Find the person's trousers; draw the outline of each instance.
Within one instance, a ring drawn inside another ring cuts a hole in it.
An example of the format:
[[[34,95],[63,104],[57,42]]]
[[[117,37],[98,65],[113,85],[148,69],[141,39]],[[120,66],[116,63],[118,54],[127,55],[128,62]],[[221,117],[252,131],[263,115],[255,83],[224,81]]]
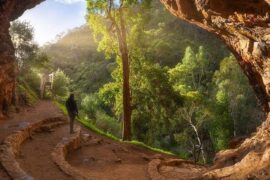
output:
[[[70,133],[74,133],[74,129],[72,128],[74,128],[74,124],[75,116],[73,115],[69,115],[70,125]]]

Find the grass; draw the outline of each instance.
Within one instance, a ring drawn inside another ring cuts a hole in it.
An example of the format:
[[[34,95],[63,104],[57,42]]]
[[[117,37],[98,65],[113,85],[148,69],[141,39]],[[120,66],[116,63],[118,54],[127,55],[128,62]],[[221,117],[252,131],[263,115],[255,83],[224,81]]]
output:
[[[123,143],[131,144],[145,148],[154,152],[168,155],[177,156],[179,157],[179,155],[174,154],[174,153],[157,148],[152,147],[147,145],[142,142],[136,141],[135,140],[129,141],[123,141],[112,134],[105,132],[101,129],[100,129],[93,124],[88,118],[77,118],[78,122],[79,122],[85,126],[85,127],[98,134],[106,137],[113,140]],[[61,109],[61,111],[66,115],[68,115],[67,111],[64,105],[56,101],[53,102]]]
[[[170,155],[175,156],[179,156],[171,152],[163,150],[164,149],[155,148],[147,145],[142,142],[136,141],[137,140],[134,140],[130,141],[125,141],[125,143],[132,144],[143,147],[152,151],[159,153]]]
[[[120,139],[109,133],[105,132],[97,127],[92,123],[91,123],[89,119],[83,118],[85,119],[77,119],[79,122],[89,129],[95,132],[96,133],[101,135],[107,137],[116,141],[120,141]]]
[[[57,101],[53,100],[55,101],[53,101],[56,106],[57,106],[67,117],[68,113],[66,109],[65,105],[62,104]]]
[[[78,123],[79,122],[89,129],[96,133],[109,138],[117,141],[120,141],[120,139],[109,133],[105,132],[102,130],[98,128],[92,123],[91,123],[89,119],[83,118],[84,119],[80,118],[77,118]],[[54,101],[54,102],[67,117],[68,113],[66,109],[65,105],[62,104],[57,101]]]

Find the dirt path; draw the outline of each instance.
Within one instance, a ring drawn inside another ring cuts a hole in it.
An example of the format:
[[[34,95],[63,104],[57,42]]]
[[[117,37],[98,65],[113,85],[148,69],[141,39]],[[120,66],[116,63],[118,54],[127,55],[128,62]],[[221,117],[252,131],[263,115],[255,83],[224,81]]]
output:
[[[149,179],[148,168],[149,161],[158,157],[162,159],[170,159],[171,157],[159,154],[141,147],[130,144],[117,142],[94,133],[85,128],[82,127],[82,134],[89,137],[82,147],[75,151],[68,154],[67,159],[70,165],[74,167],[87,177],[89,177],[94,180],[145,180]],[[58,126],[50,126],[49,130],[39,132],[34,134],[31,139],[29,139],[21,145],[20,154],[17,158],[21,168],[36,180],[68,180],[73,179],[60,170],[53,161],[51,154],[56,145],[64,138],[68,138],[69,134],[68,124],[59,124],[58,120],[53,120],[52,124]],[[31,123],[40,120],[62,116],[63,115],[59,109],[51,102],[47,101],[42,101],[33,108],[28,108],[17,114],[12,114],[12,118],[4,121],[0,121],[0,140],[2,141],[8,135],[17,130],[25,127]],[[164,177],[168,179],[186,174],[188,178],[194,168],[186,167],[180,167],[177,174],[171,167],[165,167],[160,169]],[[6,180],[10,179],[7,174],[0,165],[0,179]]]
[[[148,150],[142,147],[130,144],[117,142],[103,137],[87,130],[83,127],[83,132],[90,135],[88,142],[83,145],[83,147],[69,154],[67,158],[68,162],[74,167],[75,167],[81,172],[94,180],[145,180],[150,179],[148,170],[150,160],[159,159],[164,162],[154,170],[159,172],[164,179],[169,180],[180,180],[195,179],[200,176],[201,173],[206,171],[207,169],[202,166],[194,164],[188,161],[177,159],[173,156],[161,154]]]
[[[10,114],[10,118],[6,120],[0,120],[0,142],[2,142],[6,136],[19,129],[26,127],[29,123],[43,119],[51,118],[52,117],[56,117],[62,114],[62,112],[50,101],[41,101],[34,106],[36,107],[29,107],[21,109],[21,113],[14,113]]]
[[[39,120],[48,118],[52,117],[56,117],[62,114],[61,112],[52,102],[48,101],[41,101],[34,106],[36,107],[29,107],[21,109],[21,113],[11,113],[9,118],[5,120],[0,120],[0,142],[2,143],[5,138],[9,135],[15,131],[25,127],[31,123]],[[4,169],[3,168],[1,164],[0,165],[0,179],[3,180],[7,180],[11,179]]]
[[[67,158],[68,162],[82,172],[92,179],[97,180],[127,180],[125,179],[134,180],[144,180],[149,179],[147,171],[147,167],[149,160],[145,157],[150,157],[156,155],[151,151],[149,151],[141,147],[138,147],[134,145],[119,143],[109,139],[103,137],[88,131],[84,129],[83,132],[90,134],[90,140],[81,148],[74,152],[69,154]]]
[[[51,157],[51,153],[55,147],[64,137],[69,135],[68,126],[64,125],[65,126],[58,127],[53,129],[53,132],[43,132],[35,134],[32,139],[27,141],[22,145],[21,150],[20,157],[17,159],[20,164],[21,168],[27,172],[31,176],[38,180],[66,180],[73,179],[63,173],[53,162]]]
[[[69,163],[85,174],[94,179],[98,179],[102,180],[109,179],[141,179],[139,180],[149,179],[147,173],[147,167],[148,161],[143,158],[143,156],[154,155],[154,153],[149,152],[142,148],[131,145],[123,145],[111,140],[98,135],[84,128],[82,132],[90,135],[91,139],[84,147],[78,150],[73,153],[69,154],[68,159]],[[69,135],[68,132],[68,125],[62,125],[62,126],[54,128],[52,132],[43,132],[34,134],[32,139],[26,141],[21,147],[20,154],[17,159],[22,169],[26,171],[30,175],[36,179],[41,180],[66,180],[73,179],[65,174],[52,162],[51,153],[54,147],[64,138]],[[33,108],[28,108],[17,114],[12,114],[10,119],[0,122],[1,133],[0,134],[0,140],[3,141],[6,136],[19,129],[25,127],[30,123],[38,120],[60,116],[61,116],[61,112],[59,110],[52,102],[46,101],[42,101]],[[0,173],[0,179],[9,179],[3,170]]]

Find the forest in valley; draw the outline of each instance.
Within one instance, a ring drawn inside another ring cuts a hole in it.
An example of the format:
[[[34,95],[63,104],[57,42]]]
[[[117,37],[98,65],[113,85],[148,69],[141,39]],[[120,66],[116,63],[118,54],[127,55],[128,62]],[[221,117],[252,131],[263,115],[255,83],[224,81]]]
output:
[[[233,140],[240,140],[245,138],[255,131],[265,116],[246,77],[239,66],[236,59],[226,46],[213,35],[196,27],[178,19],[169,13],[160,3],[155,1],[139,3],[128,1],[126,5],[114,4],[101,4],[88,1],[88,13],[87,18],[88,24],[71,30],[59,36],[55,41],[40,47],[33,40],[33,27],[27,22],[14,21],[11,26],[10,32],[14,45],[18,64],[17,93],[21,103],[28,105],[34,104],[40,96],[40,77],[42,73],[54,72],[53,91],[46,91],[45,98],[52,99],[63,104],[67,98],[70,92],[74,92],[79,108],[80,114],[79,121],[89,126],[94,127],[115,138],[144,143],[145,145],[171,152],[183,158],[202,163],[211,163],[216,152],[233,146]]]

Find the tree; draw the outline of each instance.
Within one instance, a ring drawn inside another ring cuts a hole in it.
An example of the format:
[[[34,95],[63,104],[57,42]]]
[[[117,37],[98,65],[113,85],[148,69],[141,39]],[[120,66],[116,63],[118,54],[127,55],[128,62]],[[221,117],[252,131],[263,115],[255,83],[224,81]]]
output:
[[[254,95],[253,89],[249,86],[248,81],[237,64],[235,59],[231,54],[231,56],[224,58],[220,64],[220,68],[215,72],[213,80],[215,87],[215,98],[218,106],[224,110],[228,114],[224,114],[223,118],[227,118],[231,128],[232,129],[228,135],[229,137],[233,137],[244,136],[248,134],[254,130],[251,125],[252,123],[256,124],[255,127],[259,124],[261,116],[257,101]]]
[[[34,94],[39,92],[40,84],[40,80],[39,73],[41,69],[46,68],[46,69],[50,68],[48,56],[44,53],[40,52],[38,46],[34,41],[33,34],[34,30],[32,26],[27,22],[22,22],[17,20],[11,23],[10,32],[11,37],[15,50],[15,54],[17,62],[18,75],[16,80],[18,84],[17,85],[18,89],[14,93],[14,102],[17,99],[26,99],[25,95],[29,97]],[[30,92],[24,92],[21,90],[27,90]],[[33,99],[37,97],[35,94],[35,96]],[[34,92],[36,93],[29,93]],[[18,96],[18,98],[15,97]]]
[[[129,0],[119,0],[121,1],[113,0],[102,0],[98,1],[94,0],[88,0],[88,14],[90,23],[90,27],[92,27],[97,38],[100,34],[102,36],[102,40],[100,42],[100,48],[104,50],[109,54],[116,53],[121,60],[122,71],[123,87],[122,85],[123,101],[123,140],[131,140],[131,116],[132,112],[131,105],[130,78],[130,59],[128,46],[127,41],[127,36],[126,19],[128,19],[127,11],[127,7],[128,7],[134,4],[142,4],[149,1]],[[116,48],[116,43],[117,41],[118,48]]]
[[[55,71],[59,68],[64,71],[71,81],[70,85],[72,89],[75,89],[78,94],[76,98],[79,101],[83,99],[86,94],[94,93],[100,89],[103,85],[111,80],[110,75],[113,69],[116,65],[114,58],[106,60],[103,52],[98,52],[97,49],[98,46],[93,37],[93,33],[87,24],[69,31],[62,37],[55,42],[42,47],[41,51],[47,54],[50,59],[50,63]]]
[[[69,79],[64,72],[59,69],[60,70],[57,70],[54,74],[53,86],[52,91],[54,95],[58,96],[63,97],[67,96],[68,92],[68,86],[70,81]]]
[[[142,141],[152,146],[161,147],[161,141],[162,137],[167,135],[171,135],[171,124],[172,118],[178,107],[182,105],[182,96],[173,89],[172,85],[169,80],[168,69],[160,66],[159,64],[150,62],[142,58],[132,62],[132,88],[133,106],[134,110],[132,117],[134,137],[138,140]]]
[[[202,142],[206,139],[202,138],[209,132],[205,132],[205,126],[209,120],[209,112],[207,108],[208,82],[211,81],[211,75],[215,71],[209,65],[210,63],[206,53],[204,47],[200,46],[197,53],[194,52],[191,47],[187,47],[182,62],[178,64],[173,68],[169,70],[170,78],[176,91],[178,91],[184,98],[184,106],[179,108],[177,115],[181,119],[177,122],[181,123],[185,122],[187,125],[182,131],[187,128],[190,128],[193,135],[187,134],[186,135],[191,137],[188,138],[191,145],[191,150],[190,151],[192,154],[195,162],[197,162],[201,157],[204,163],[210,158],[206,156],[204,142]]]
[[[204,144],[203,140],[202,135],[199,134],[205,123],[207,123],[208,114],[206,110],[207,109],[202,106],[204,104],[200,101],[202,101],[202,97],[199,97],[200,95],[196,93],[189,93],[186,98],[184,106],[185,107],[179,108],[178,114],[183,120],[187,122],[188,126],[190,127],[195,137],[196,138],[190,138],[189,137],[192,150],[191,151],[193,155],[194,161],[195,162],[199,161],[201,156],[204,163],[206,163],[206,156]],[[186,135],[189,136],[191,135]]]
[[[33,27],[27,22],[23,22],[16,20],[18,21],[14,21],[11,25],[10,32],[11,37],[15,50],[15,55],[18,62],[18,66],[20,70],[21,71],[29,69],[29,66],[31,66],[31,61],[34,61],[36,55],[38,51],[38,45],[34,43],[33,38]]]

